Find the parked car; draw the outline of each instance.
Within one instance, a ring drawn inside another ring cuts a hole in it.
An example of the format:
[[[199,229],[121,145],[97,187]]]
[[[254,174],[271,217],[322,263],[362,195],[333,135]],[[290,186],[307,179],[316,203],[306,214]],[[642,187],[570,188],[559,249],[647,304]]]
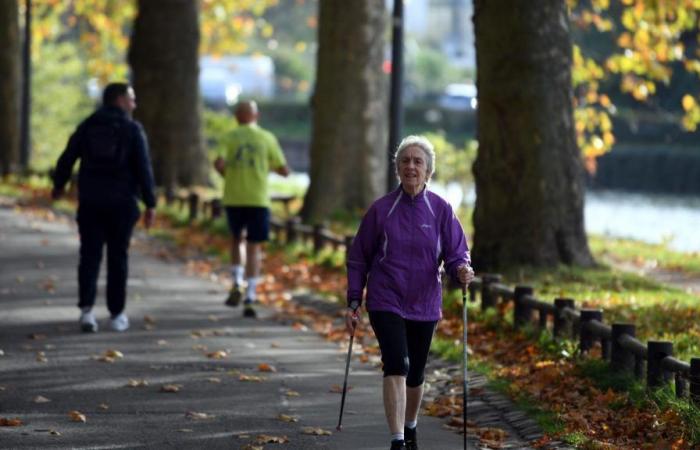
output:
[[[454,83],[447,86],[444,92],[438,99],[438,105],[443,109],[455,111],[464,111],[475,110],[477,107],[477,90],[475,84],[459,83]]]

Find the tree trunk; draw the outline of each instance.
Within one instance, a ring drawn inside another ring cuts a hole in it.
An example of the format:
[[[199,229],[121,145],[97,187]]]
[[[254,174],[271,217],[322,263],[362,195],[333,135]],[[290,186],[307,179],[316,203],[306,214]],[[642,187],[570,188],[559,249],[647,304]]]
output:
[[[14,0],[0,2],[0,50],[0,90],[0,129],[0,175],[6,175],[12,172],[17,168],[19,151],[20,83],[20,43],[18,2]]]
[[[191,0],[170,0],[164,1],[138,0],[139,10],[133,28],[128,57],[132,72],[138,107],[135,112],[135,117],[142,122],[148,136],[152,154],[156,183],[169,191],[179,185],[205,184],[208,180],[208,162],[202,137],[201,124],[202,105],[198,82],[199,71],[198,52],[200,38],[198,2]]]
[[[473,257],[475,266],[481,270],[491,270],[520,265],[552,266],[562,263],[588,266],[593,263],[584,229],[583,203],[584,199],[583,166],[575,138],[572,104],[573,95],[571,74],[572,48],[566,0],[475,0],[474,20],[476,39],[478,103],[478,155],[473,169],[476,183],[475,227]]]
[[[313,120],[311,155],[310,186],[304,201],[302,216],[306,222],[318,223],[331,213],[340,210],[350,211],[366,208],[372,201],[385,192],[386,174],[387,81],[382,69],[385,46],[386,12],[384,2],[373,0],[324,0],[319,3],[319,19],[316,87],[312,98]]]

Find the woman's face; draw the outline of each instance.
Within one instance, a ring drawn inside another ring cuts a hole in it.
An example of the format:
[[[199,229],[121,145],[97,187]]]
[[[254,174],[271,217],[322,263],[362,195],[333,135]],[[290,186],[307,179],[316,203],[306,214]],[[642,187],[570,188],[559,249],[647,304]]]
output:
[[[399,157],[398,164],[398,172],[401,183],[407,190],[420,190],[427,181],[427,159],[424,151],[418,146],[413,145],[406,148]]]

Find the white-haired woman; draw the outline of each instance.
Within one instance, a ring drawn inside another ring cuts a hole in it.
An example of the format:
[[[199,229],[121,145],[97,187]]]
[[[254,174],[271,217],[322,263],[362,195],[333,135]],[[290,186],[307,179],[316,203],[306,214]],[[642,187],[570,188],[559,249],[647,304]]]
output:
[[[460,283],[468,284],[473,278],[466,238],[461,225],[448,202],[426,188],[434,171],[435,153],[432,145],[425,137],[408,135],[400,144],[395,154],[395,163],[400,185],[396,190],[374,202],[363,218],[350,250],[347,263],[348,281],[346,322],[349,333],[355,327],[366,286],[366,308],[381,350],[384,376],[383,383],[384,408],[392,437],[391,450],[417,449],[416,424],[423,393],[424,371],[431,342],[437,321],[441,318],[442,289],[439,269],[443,264],[447,274]]]

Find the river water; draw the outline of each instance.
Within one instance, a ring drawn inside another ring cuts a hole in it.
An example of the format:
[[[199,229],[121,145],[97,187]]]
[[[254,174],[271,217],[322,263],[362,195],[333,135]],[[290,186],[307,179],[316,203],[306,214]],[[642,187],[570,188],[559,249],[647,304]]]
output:
[[[700,197],[680,197],[612,191],[587,191],[585,201],[585,224],[587,232],[614,237],[634,239],[652,243],[665,243],[674,250],[693,252],[700,251]],[[445,187],[433,182],[429,188],[445,198],[455,207],[464,201],[472,206],[476,197],[473,189],[468,190],[464,199],[464,192],[459,184],[450,184]],[[295,174],[294,183],[303,190],[308,186],[308,174]]]

